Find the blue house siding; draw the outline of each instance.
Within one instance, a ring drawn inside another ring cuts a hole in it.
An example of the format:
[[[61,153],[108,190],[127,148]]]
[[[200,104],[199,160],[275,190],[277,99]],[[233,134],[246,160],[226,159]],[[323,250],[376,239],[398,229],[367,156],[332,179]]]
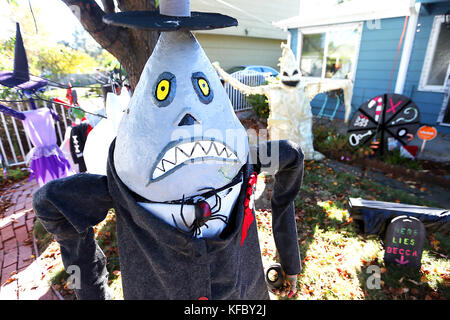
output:
[[[297,56],[298,40],[298,29],[289,29],[289,32],[291,36],[291,41],[290,46],[294,54],[294,56]]]
[[[419,107],[421,114],[421,122],[429,125],[436,126],[438,132],[450,134],[450,127],[442,126],[436,124],[437,119],[442,106],[444,95],[443,93],[439,93],[423,91],[419,91],[418,87],[423,66],[426,52],[435,16],[445,14],[450,8],[450,1],[442,3],[437,3],[429,4],[425,10],[421,10],[418,21],[418,26],[416,34],[406,80],[404,94],[410,97]]]
[[[358,109],[360,105],[369,99],[376,96],[387,92],[400,38],[403,30],[405,17],[382,19],[380,29],[369,28],[367,23],[363,24],[359,54],[355,76],[354,89],[352,101],[352,112]],[[325,95],[321,94],[315,97],[311,103],[313,114],[318,114],[323,103]],[[391,92],[394,88],[401,54],[400,50],[391,83]],[[329,99],[324,113],[329,114],[333,111],[336,101],[335,99]],[[340,105],[336,118],[344,119],[344,108]]]

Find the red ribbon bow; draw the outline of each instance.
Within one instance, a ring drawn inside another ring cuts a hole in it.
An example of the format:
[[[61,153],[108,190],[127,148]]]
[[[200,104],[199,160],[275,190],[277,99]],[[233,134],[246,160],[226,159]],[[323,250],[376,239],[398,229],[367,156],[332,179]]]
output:
[[[251,197],[255,191],[257,179],[257,173],[253,172],[250,176],[248,183],[248,187],[246,193],[246,197],[244,203],[244,219],[242,229],[241,246],[242,246],[247,235],[247,232],[250,226],[254,219],[253,211],[253,207],[254,206],[250,207],[250,202],[252,201]]]

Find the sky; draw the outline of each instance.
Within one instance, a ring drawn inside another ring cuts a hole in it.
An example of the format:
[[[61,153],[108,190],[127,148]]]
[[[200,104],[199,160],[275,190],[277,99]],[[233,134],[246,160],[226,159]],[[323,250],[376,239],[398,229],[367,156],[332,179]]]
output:
[[[81,24],[68,7],[60,0],[29,0],[33,9],[37,23],[39,33],[39,26],[42,25],[46,29],[50,30],[49,35],[49,41],[56,43],[61,40],[71,41],[73,32],[78,28],[81,28]],[[19,6],[10,5],[4,0],[0,0],[0,19],[1,23],[0,34],[0,40],[4,40],[9,38],[15,34],[15,22],[20,22],[28,16],[28,20],[31,16],[28,0],[16,0]]]

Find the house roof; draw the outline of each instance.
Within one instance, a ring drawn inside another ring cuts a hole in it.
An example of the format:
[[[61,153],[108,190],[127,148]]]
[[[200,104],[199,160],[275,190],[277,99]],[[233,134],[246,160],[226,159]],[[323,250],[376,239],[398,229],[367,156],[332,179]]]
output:
[[[397,17],[410,15],[410,8],[415,5],[415,0],[379,0],[375,1],[359,0],[344,1],[340,3],[336,0],[313,0],[315,1],[302,0],[300,3],[299,15],[273,23],[275,26],[285,30],[288,29],[327,25],[354,22]]]

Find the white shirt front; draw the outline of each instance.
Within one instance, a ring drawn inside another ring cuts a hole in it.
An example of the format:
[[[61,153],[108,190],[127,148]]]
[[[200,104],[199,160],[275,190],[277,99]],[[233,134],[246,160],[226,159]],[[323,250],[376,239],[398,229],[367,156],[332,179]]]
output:
[[[191,227],[195,219],[195,205],[183,205],[183,215],[185,222],[181,216],[181,204],[151,203],[146,203],[138,202],[138,204],[148,211],[172,226],[177,227],[187,232],[192,231]],[[209,204],[212,213],[212,217],[219,214],[224,216],[228,219],[232,209],[233,208],[241,190],[242,181],[237,184],[216,194],[220,199],[221,204],[214,195],[204,200]],[[213,219],[208,221],[200,229],[197,238],[213,238],[218,236],[227,225],[219,219]],[[220,211],[214,212],[219,209],[219,205],[220,205]],[[175,218],[176,225],[174,222]]]

